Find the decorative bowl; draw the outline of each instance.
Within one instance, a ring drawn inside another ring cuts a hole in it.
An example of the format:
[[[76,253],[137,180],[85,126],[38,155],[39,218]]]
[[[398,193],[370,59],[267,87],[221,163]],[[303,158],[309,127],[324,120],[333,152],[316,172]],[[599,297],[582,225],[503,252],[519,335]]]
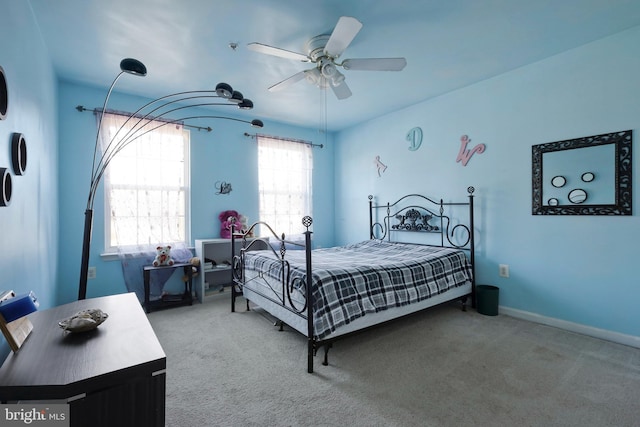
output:
[[[77,333],[78,332],[84,332],[94,330],[108,318],[108,314],[99,309],[86,309],[79,312],[68,318],[64,319],[59,322],[59,326],[65,331]]]

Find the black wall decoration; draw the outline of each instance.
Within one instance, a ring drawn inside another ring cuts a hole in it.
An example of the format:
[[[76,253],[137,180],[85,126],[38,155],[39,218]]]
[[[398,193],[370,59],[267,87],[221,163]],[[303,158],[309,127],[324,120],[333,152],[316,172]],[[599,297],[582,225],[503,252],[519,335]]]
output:
[[[13,169],[14,174],[19,176],[25,173],[27,162],[27,149],[25,139],[23,133],[13,133],[11,140],[11,153]],[[4,207],[9,206],[11,200],[13,188],[12,187],[12,178],[8,168],[0,167],[0,207]],[[0,121],[6,118],[8,107],[8,87],[4,70],[0,65]]]
[[[8,91],[6,79],[4,71],[0,65],[0,120],[2,120],[6,117],[8,106]]]
[[[13,170],[15,175],[24,175],[26,169],[27,161],[27,151],[26,142],[23,134],[19,133],[13,133],[12,140],[12,150],[11,148],[12,156]]]
[[[632,129],[604,134],[534,145],[532,149],[532,215],[632,215]],[[563,170],[558,172],[558,164]],[[601,187],[600,182],[606,183]]]
[[[218,191],[214,194],[220,195],[221,194],[229,194],[232,190],[232,188],[231,183],[228,183],[224,181],[219,181],[215,183],[215,187]]]
[[[0,168],[0,207],[4,207],[9,205],[10,203],[12,192],[12,185],[11,176],[6,168]]]
[[[6,168],[0,167],[0,207],[8,206],[10,203],[12,191],[12,185],[11,176]],[[0,65],[0,120],[5,119],[7,113],[8,103],[8,95],[7,84],[3,68]]]

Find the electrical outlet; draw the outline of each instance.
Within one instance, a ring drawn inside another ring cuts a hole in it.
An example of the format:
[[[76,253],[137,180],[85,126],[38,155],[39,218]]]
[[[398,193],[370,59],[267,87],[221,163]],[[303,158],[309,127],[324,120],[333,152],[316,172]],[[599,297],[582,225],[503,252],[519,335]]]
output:
[[[504,264],[500,264],[499,267],[499,276],[501,277],[508,278],[509,276],[509,265]]]
[[[96,277],[96,267],[89,267],[88,270],[87,275],[87,279],[95,279]]]

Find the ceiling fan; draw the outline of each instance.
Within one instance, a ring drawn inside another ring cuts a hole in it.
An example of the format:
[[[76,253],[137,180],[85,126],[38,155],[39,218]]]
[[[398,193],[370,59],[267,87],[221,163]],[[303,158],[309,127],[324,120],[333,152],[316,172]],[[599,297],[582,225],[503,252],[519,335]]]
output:
[[[338,63],[337,60],[350,44],[362,27],[362,23],[353,17],[341,16],[338,21],[331,35],[320,35],[312,38],[304,45],[307,55],[255,42],[246,45],[250,50],[261,53],[315,64],[314,68],[301,71],[278,83],[268,88],[269,91],[278,91],[286,88],[303,79],[321,88],[330,87],[338,99],[344,99],[350,97],[352,93],[345,81],[345,76],[338,70],[338,66],[346,70],[385,71],[401,71],[406,65],[406,58],[370,58],[348,59]]]

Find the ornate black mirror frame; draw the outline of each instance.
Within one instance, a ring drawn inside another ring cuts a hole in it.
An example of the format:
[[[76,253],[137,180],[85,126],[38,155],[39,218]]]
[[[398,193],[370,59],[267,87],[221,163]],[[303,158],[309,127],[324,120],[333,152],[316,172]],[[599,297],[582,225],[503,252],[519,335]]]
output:
[[[632,130],[623,131],[581,138],[535,145],[532,148],[532,215],[632,215]],[[553,177],[543,177],[543,154],[556,151],[577,149],[596,146],[615,143],[615,204],[601,204],[549,205],[543,203],[543,180]]]

